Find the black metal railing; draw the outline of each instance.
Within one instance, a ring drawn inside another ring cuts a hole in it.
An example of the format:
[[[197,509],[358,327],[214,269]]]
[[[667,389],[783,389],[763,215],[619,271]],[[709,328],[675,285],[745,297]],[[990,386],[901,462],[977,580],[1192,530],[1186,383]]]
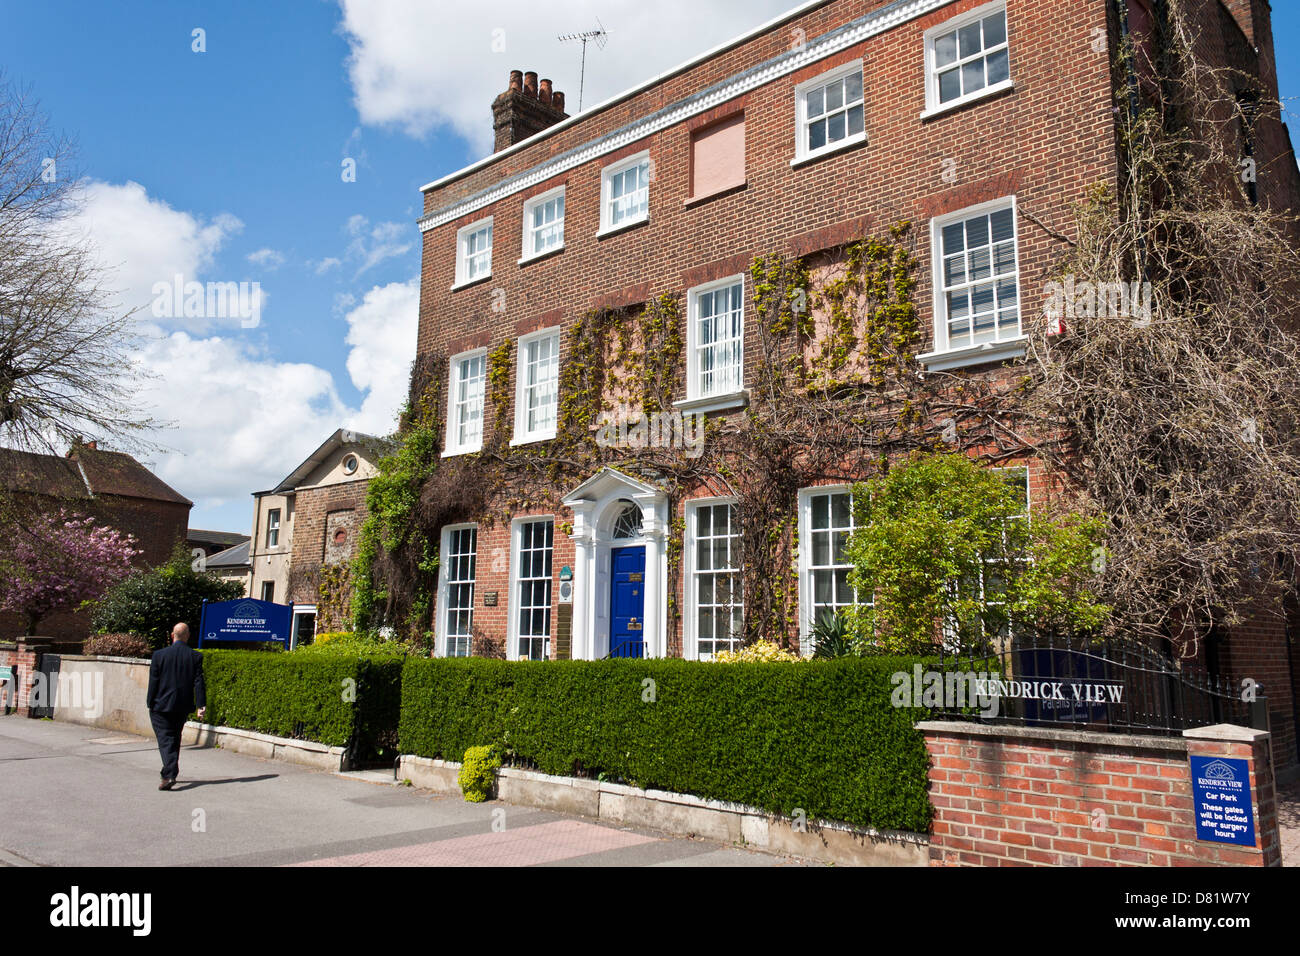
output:
[[[1052,636],[1001,640],[961,650],[939,648],[944,687],[923,701],[937,717],[1117,732],[1177,735],[1186,729],[1220,723],[1267,729],[1267,705],[1262,689],[1253,683],[1211,673],[1194,661],[1179,661],[1137,641],[1109,640],[1103,641],[1069,640]],[[933,707],[935,695],[943,701]]]
[[[645,641],[641,639],[626,639],[614,645],[606,658],[644,658]]]

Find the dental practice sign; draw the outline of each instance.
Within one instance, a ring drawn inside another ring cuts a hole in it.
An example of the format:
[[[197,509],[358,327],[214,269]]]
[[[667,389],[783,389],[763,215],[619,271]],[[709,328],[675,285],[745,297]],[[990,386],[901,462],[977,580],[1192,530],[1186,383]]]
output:
[[[1248,761],[1241,759],[1192,755],[1190,759],[1196,820],[1197,840],[1254,847],[1256,843]]]
[[[287,645],[290,639],[293,607],[250,598],[222,602],[204,602],[201,619],[198,646],[221,642],[278,642]]]

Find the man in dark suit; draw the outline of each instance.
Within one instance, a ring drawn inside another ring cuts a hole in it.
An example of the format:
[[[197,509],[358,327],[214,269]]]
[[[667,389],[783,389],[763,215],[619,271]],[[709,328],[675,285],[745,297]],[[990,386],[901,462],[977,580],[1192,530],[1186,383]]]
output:
[[[197,717],[204,718],[206,700],[201,653],[188,647],[189,629],[185,623],[177,623],[173,629],[171,645],[154,653],[151,659],[147,704],[163,763],[159,790],[170,790],[177,779],[181,733],[188,715],[198,704]]]

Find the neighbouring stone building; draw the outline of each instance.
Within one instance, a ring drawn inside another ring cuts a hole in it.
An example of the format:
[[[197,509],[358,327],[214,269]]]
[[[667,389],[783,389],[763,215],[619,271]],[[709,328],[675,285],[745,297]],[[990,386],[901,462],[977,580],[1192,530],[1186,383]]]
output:
[[[274,488],[254,493],[254,512],[251,541],[210,558],[209,571],[226,579],[243,581],[248,596],[294,606],[294,640],[307,641],[319,630],[336,630],[349,627],[347,568],[355,552],[357,534],[365,516],[366,491],[385,443],[381,439],[340,428]]]
[[[446,485],[434,630],[437,654],[460,655],[501,648],[509,658],[597,658],[623,654],[704,659],[739,644],[750,615],[772,621],[808,654],[812,619],[853,602],[841,546],[853,526],[847,484],[859,475],[829,465],[810,478],[775,469],[748,494],[774,503],[772,576],[794,574],[788,603],[745,587],[735,557],[747,522],[733,472],[690,468],[694,416],[707,416],[712,436],[744,421],[780,332],[756,304],[781,282],[753,265],[773,253],[800,260],[824,279],[847,267],[845,246],[904,222],[918,266],[913,294],[921,339],[916,361],[922,374],[956,373],[974,389],[1007,381],[1041,307],[1040,288],[1073,223],[1072,207],[1094,183],[1115,183],[1119,170],[1113,51],[1130,28],[1144,50],[1160,0],[817,0],[569,119],[548,82],[516,70],[493,105],[496,152],[425,186],[418,356],[437,404]],[[1280,760],[1295,763],[1300,615],[1267,611],[1219,645],[1224,672],[1257,674],[1267,685]],[[1277,90],[1269,6],[1266,0],[1194,0],[1210,56]],[[1299,209],[1300,185],[1286,127],[1268,119],[1251,145],[1259,160],[1261,201]],[[829,368],[865,369],[864,343],[838,348],[834,311],[822,311],[807,330],[808,350],[788,358],[812,378]],[[643,448],[657,440],[681,451],[674,462],[587,455],[592,445]],[[1039,461],[1005,461],[1033,502],[1055,493]],[[496,480],[501,461],[526,478]],[[312,548],[319,548],[323,517],[313,516]],[[660,416],[637,426],[638,404]]]
[[[164,563],[178,543],[186,543],[192,502],[169,486],[131,455],[98,448],[94,441],[72,447],[64,457],[0,448],[0,484],[19,508],[33,508],[45,512],[67,511],[88,516],[135,537],[141,553],[135,564],[143,569]],[[89,632],[89,618],[83,613],[66,612],[47,616],[40,624],[40,634],[64,640],[83,640]],[[22,634],[26,626],[14,614],[0,613],[0,637]]]

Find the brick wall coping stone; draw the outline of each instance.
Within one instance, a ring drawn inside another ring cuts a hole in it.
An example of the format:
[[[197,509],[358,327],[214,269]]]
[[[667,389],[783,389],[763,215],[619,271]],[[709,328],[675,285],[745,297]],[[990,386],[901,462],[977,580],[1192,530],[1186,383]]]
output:
[[[1013,725],[995,725],[972,723],[961,721],[921,721],[916,725],[917,729],[927,733],[993,737],[1008,737],[1024,740],[1038,740],[1086,744],[1090,745],[1185,752],[1187,748],[1186,740],[1179,738],[1032,727]],[[1185,734],[1202,733],[1205,729],[1186,731]]]
[[[1204,727],[1189,729],[1183,732],[1184,737],[1192,739],[1214,740],[1251,743],[1268,739],[1271,734],[1267,731],[1254,729],[1228,724],[1221,724]]]
[[[58,656],[65,661],[93,661],[123,663],[148,666],[150,662],[149,658],[103,655],[76,655],[66,654]]]

